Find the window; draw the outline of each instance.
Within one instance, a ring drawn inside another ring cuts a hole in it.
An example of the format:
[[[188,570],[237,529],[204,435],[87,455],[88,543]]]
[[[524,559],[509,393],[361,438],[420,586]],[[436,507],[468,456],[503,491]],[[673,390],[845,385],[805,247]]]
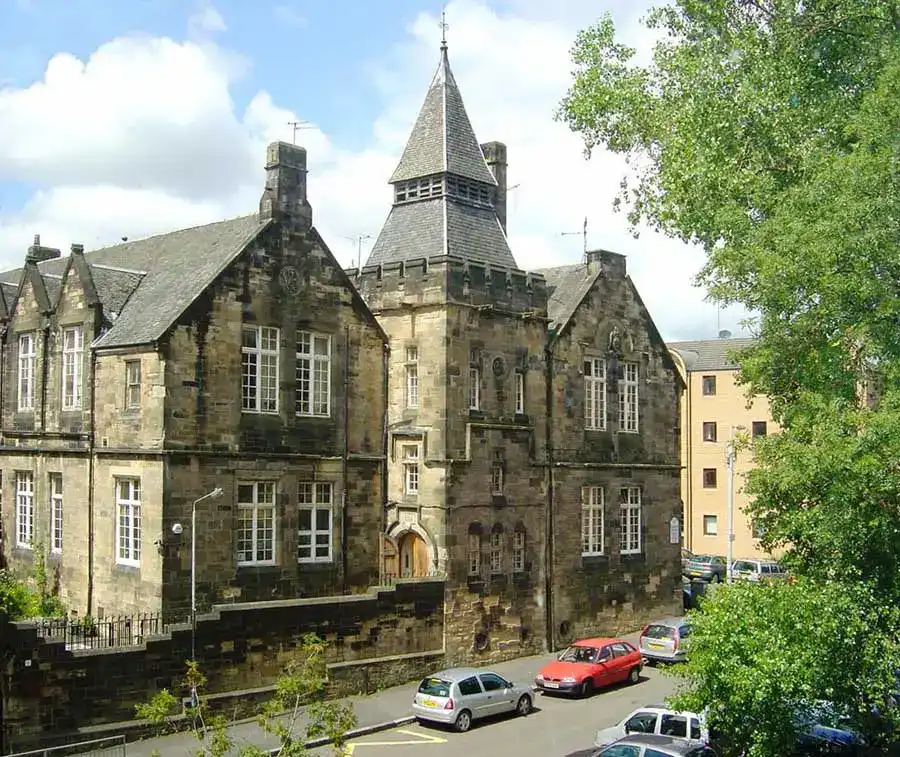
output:
[[[413,496],[417,495],[419,491],[419,460],[420,462],[419,447],[417,444],[406,444],[402,446],[402,455],[404,474],[404,494]]]
[[[525,414],[525,377],[524,372],[518,370],[514,372],[515,388],[515,414]]]
[[[603,757],[641,757],[642,751],[642,747],[628,744],[614,744],[603,750]],[[654,755],[648,753],[655,750],[649,750],[643,754],[647,757],[657,757]]]
[[[477,367],[469,367],[469,410],[480,410],[480,369]]]
[[[299,521],[298,544],[298,562],[330,562],[332,558],[332,516],[333,488],[331,483],[314,483],[300,482],[298,493]]]
[[[503,678],[493,673],[482,673],[479,676],[485,692],[498,691],[502,691],[507,688],[508,684]]]
[[[34,535],[34,520],[35,516],[34,505],[34,478],[32,472],[17,472],[16,477],[16,532],[17,546],[29,549],[33,547]]]
[[[706,536],[717,536],[718,532],[717,523],[717,515],[703,515],[703,534]]]
[[[470,531],[468,535],[467,544],[468,570],[468,574],[472,576],[480,575],[481,569],[481,537],[480,533]]]
[[[717,488],[717,469],[713,468],[704,468],[702,472],[703,488]]]
[[[514,531],[513,540],[513,571],[519,573],[525,571],[525,557],[526,535],[524,529],[518,529]]]
[[[753,538],[758,540],[763,538],[765,534],[765,528],[759,522],[753,521],[751,525]]]
[[[660,726],[660,734],[670,736],[681,738],[686,738],[688,726],[687,718],[685,716],[670,714],[663,714]]]
[[[238,527],[237,560],[239,565],[268,564],[275,564],[275,482],[238,483]]]
[[[136,566],[140,565],[142,528],[141,515],[141,484],[140,479],[132,478],[115,478],[117,517],[117,563]]]
[[[49,475],[50,495],[50,529],[51,551],[54,553],[61,553],[62,549],[63,521],[63,501],[62,474],[54,473]]]
[[[473,676],[462,681],[458,684],[459,691],[461,695],[466,696],[481,694],[482,690],[476,677]]]
[[[242,410],[246,412],[269,413],[278,413],[279,339],[279,328],[246,326],[243,329],[242,356]]]
[[[406,350],[406,403],[408,408],[417,408],[419,403],[418,353],[417,347],[408,347]]]
[[[492,575],[501,574],[503,571],[503,554],[502,543],[503,533],[501,527],[495,526],[490,535],[490,570]]]
[[[504,493],[504,473],[505,463],[502,451],[495,451],[492,464],[491,485],[491,491],[493,496],[502,496]]]
[[[702,394],[705,396],[716,396],[716,376],[711,375],[702,377]]]
[[[606,371],[605,360],[600,358],[589,358],[584,361],[585,401],[585,428],[593,430],[602,430],[606,428]]]
[[[324,417],[329,417],[331,413],[331,363],[332,341],[330,336],[306,331],[298,331],[296,347],[296,393],[295,410],[298,415]]]
[[[717,442],[717,426],[716,422],[703,422],[702,426],[703,442]]]
[[[625,729],[627,733],[655,733],[658,716],[658,714],[651,712],[638,712],[629,719],[625,724]]]
[[[126,387],[125,392],[125,408],[132,409],[140,408],[141,402],[141,365],[140,361],[126,361],[125,366]]]
[[[638,362],[624,362],[622,366],[623,376],[619,384],[619,416],[620,430],[626,432],[637,433],[639,429],[638,420]]]
[[[63,330],[62,399],[62,410],[75,410],[81,408],[82,402],[83,335],[81,326]]]
[[[582,555],[598,555],[603,554],[604,533],[604,488],[597,486],[584,486],[582,490]]]
[[[753,421],[752,424],[752,437],[759,437],[767,435],[767,421]]]
[[[18,411],[29,411],[34,409],[35,377],[35,334],[30,333],[19,335],[18,346]]]
[[[620,537],[621,543],[620,554],[633,554],[641,552],[641,489],[637,487],[623,487],[620,493]]]

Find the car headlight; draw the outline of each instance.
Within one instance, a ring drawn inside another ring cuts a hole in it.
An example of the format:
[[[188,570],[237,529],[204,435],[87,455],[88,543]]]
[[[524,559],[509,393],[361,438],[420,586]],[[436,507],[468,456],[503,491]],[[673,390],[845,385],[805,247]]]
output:
[[[544,678],[544,677],[541,672],[536,675],[536,680],[543,680]]]
[[[562,682],[567,683],[575,683],[576,679],[573,677],[566,677],[562,679]]]

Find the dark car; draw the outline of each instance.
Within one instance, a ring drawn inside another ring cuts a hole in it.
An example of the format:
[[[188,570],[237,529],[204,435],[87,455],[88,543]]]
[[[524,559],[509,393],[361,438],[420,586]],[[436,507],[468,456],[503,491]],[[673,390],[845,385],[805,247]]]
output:
[[[694,555],[688,562],[685,570],[685,575],[693,579],[700,579],[714,583],[720,582],[725,580],[727,572],[727,563],[725,558],[717,555]]]

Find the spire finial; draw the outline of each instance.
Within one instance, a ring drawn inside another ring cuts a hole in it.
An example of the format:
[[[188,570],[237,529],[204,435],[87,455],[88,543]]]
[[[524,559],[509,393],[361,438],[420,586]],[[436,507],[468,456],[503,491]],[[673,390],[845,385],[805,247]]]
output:
[[[441,40],[441,50],[446,52],[447,48],[446,32],[450,25],[446,21],[446,6],[442,6],[441,20],[439,25],[442,33]]]

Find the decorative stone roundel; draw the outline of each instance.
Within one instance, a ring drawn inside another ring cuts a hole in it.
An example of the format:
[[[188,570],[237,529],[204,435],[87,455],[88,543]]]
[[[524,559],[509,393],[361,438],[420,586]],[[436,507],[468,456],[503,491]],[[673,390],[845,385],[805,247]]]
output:
[[[292,295],[297,293],[300,287],[299,274],[296,268],[292,266],[284,266],[279,273],[279,283],[282,289],[287,293]]]
[[[505,370],[505,364],[503,359],[498,356],[493,360],[492,367],[493,372],[495,376],[500,377],[504,374]]]

